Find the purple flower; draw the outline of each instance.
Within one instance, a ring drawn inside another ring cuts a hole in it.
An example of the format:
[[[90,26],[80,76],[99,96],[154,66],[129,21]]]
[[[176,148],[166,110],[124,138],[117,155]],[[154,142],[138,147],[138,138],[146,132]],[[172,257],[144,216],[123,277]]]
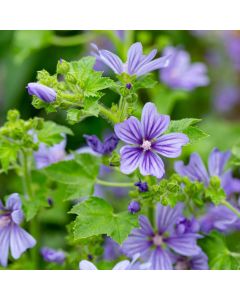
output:
[[[148,186],[147,182],[138,181],[140,182],[136,182],[134,185],[138,187],[139,191],[139,192],[144,193],[142,192],[147,192],[148,190]]]
[[[215,90],[214,100],[216,109],[221,112],[226,112],[232,109],[238,101],[240,98],[239,90],[236,87],[232,86],[226,86],[222,87],[218,87],[216,91]]]
[[[104,245],[104,251],[103,256],[104,260],[111,261],[117,259],[122,253],[121,247],[113,240],[111,238],[107,237],[106,237]]]
[[[174,89],[180,89],[189,91],[195,89],[196,87],[209,85],[209,80],[206,74],[207,70],[205,65],[202,63],[191,63],[189,54],[184,50],[172,47],[166,47],[164,50],[164,55],[168,57],[171,56],[171,60],[170,61],[168,67],[162,70],[160,75],[161,79],[165,84]]]
[[[131,201],[128,207],[128,211],[133,214],[139,212],[141,208],[140,203],[136,201]]]
[[[63,140],[62,142],[51,147],[49,147],[46,145],[42,143],[40,143],[38,151],[34,152],[34,157],[37,169],[40,169],[48,166],[64,159],[66,155],[65,150],[66,144],[66,140]]]
[[[175,265],[175,269],[178,270],[207,270],[209,269],[208,264],[208,258],[206,254],[202,251],[199,254],[191,257],[187,257],[179,256],[176,261]]]
[[[81,260],[83,261],[80,261],[79,265],[79,269],[82,270],[98,270],[96,266],[92,263],[86,260]],[[125,270],[129,269],[129,268],[131,265],[130,261],[126,260],[125,260],[123,261],[122,261],[118,263],[114,266],[112,270]]]
[[[45,102],[50,103],[55,101],[56,99],[57,94],[55,90],[44,85],[37,83],[29,83],[27,86],[27,88],[29,95],[33,95],[39,98]]]
[[[240,69],[240,38],[239,34],[237,34],[231,31],[224,31],[223,39],[228,53],[234,65],[235,69],[239,71]]]
[[[199,223],[195,218],[189,219],[188,219],[184,217],[180,217],[176,224],[176,226],[175,231],[176,229],[177,234],[192,233],[196,233],[198,232],[200,228],[200,224]]]
[[[58,264],[63,264],[66,258],[64,252],[59,250],[58,251],[54,249],[46,247],[43,247],[41,250],[41,255],[42,255],[44,260],[48,262],[52,262]]]
[[[185,256],[191,256],[196,255],[200,252],[200,248],[197,245],[196,240],[197,236],[191,233],[177,234],[173,227],[175,225],[182,213],[182,205],[178,205],[173,208],[169,206],[164,206],[158,203],[156,210],[156,225],[157,229],[155,232],[148,219],[143,215],[139,217],[140,229],[133,229],[127,240],[124,242],[122,247],[127,256],[132,257],[136,254],[139,253],[142,259],[150,263],[152,269],[173,269],[173,252]]]
[[[173,133],[162,135],[163,132],[167,130],[170,122],[169,116],[158,114],[155,105],[151,103],[146,103],[143,109],[142,114],[141,122],[136,118],[132,116],[122,123],[116,124],[114,129],[117,137],[126,143],[132,144],[123,147],[120,149],[121,159],[121,171],[126,174],[130,174],[139,167],[141,174],[145,176],[148,175],[152,175],[161,178],[165,173],[163,161],[157,154],[157,153],[167,157],[174,158],[180,156],[182,146],[188,143],[189,139],[184,133]]]
[[[89,147],[96,153],[104,155],[111,154],[113,150],[117,147],[119,140],[115,134],[114,133],[110,134],[105,138],[103,144],[96,135],[84,135],[84,137],[86,140]]]
[[[155,70],[158,69],[163,68],[167,66],[169,62],[169,57],[165,56],[160,58],[154,59],[157,53],[156,49],[152,50],[148,55],[143,55],[142,43],[138,42],[132,45],[129,49],[126,63],[123,63],[121,59],[115,54],[107,50],[99,50],[97,46],[93,43],[92,46],[94,51],[93,55],[99,60],[101,61],[114,71],[114,73],[119,74],[126,73],[132,75],[140,76]]]
[[[34,247],[36,243],[35,239],[28,233],[20,227],[20,224],[24,218],[23,213],[21,206],[22,205],[21,200],[18,194],[14,193],[8,197],[5,207],[0,200],[0,264],[6,268],[8,262],[9,248],[14,259],[18,259],[22,254],[24,252],[29,248]]]
[[[207,187],[211,176],[217,176],[221,179],[221,183],[222,187],[225,191],[228,196],[236,192],[240,192],[240,180],[232,177],[232,170],[223,171],[231,155],[230,151],[221,152],[216,148],[214,148],[209,157],[208,162],[208,172],[206,169],[201,158],[197,153],[193,153],[190,158],[189,164],[185,166],[182,161],[175,162],[175,171],[182,176],[186,176],[192,181],[198,181],[203,182]]]

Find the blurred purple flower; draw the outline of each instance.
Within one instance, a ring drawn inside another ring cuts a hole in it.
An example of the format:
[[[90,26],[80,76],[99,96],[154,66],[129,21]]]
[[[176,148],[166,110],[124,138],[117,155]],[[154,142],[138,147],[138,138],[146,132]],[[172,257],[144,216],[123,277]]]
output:
[[[156,49],[152,50],[148,55],[143,55],[142,43],[137,42],[130,47],[128,51],[128,55],[126,63],[123,63],[121,59],[115,54],[107,50],[99,50],[95,44],[92,44],[93,51],[93,55],[99,60],[106,64],[110,68],[117,74],[128,73],[129,75],[133,75],[140,76],[153,71],[157,69],[163,68],[167,66],[169,62],[169,57],[165,56],[160,58],[154,59],[157,53]]]
[[[58,264],[63,264],[66,258],[65,253],[62,251],[58,250],[58,251],[54,249],[46,247],[43,247],[41,250],[41,255],[42,255],[44,260],[48,262],[52,262]]]
[[[225,46],[230,57],[236,70],[240,71],[240,34],[233,31],[224,31],[223,38],[223,40],[225,44]]]
[[[113,150],[117,147],[119,140],[115,134],[113,133],[111,134],[109,134],[104,140],[104,142],[101,142],[97,136],[93,135],[84,135],[84,139],[85,138],[88,145],[94,152],[104,155],[111,154]]]
[[[180,217],[176,224],[176,228],[175,229],[177,234],[193,233],[197,233],[199,231],[200,227],[200,225],[198,221],[194,218],[188,219],[184,217]]]
[[[148,186],[147,182],[138,181],[140,182],[136,182],[134,185],[138,187],[139,191],[139,192],[144,193],[142,192],[147,192],[148,190]]]
[[[128,207],[128,211],[133,214],[139,212],[141,208],[140,203],[136,201],[131,201]]]
[[[232,86],[226,86],[222,87],[218,87],[215,92],[214,97],[214,102],[216,109],[220,112],[227,112],[233,108],[240,98],[240,94],[238,89],[236,87]]]
[[[159,269],[164,270],[173,269],[172,250],[176,253],[185,256],[190,256],[197,255],[200,251],[196,241],[197,235],[191,233],[177,234],[174,229],[174,226],[182,213],[182,205],[178,205],[173,208],[169,206],[163,206],[158,203],[156,209],[156,220],[157,232],[154,231],[148,219],[143,215],[139,217],[140,229],[133,229],[127,240],[123,244],[122,249],[127,256],[132,257],[138,253],[139,253],[142,259],[150,263],[152,269]]]
[[[231,151],[221,152],[215,147],[209,156],[208,163],[208,172],[206,169],[201,158],[197,153],[193,153],[190,158],[188,165],[184,165],[182,161],[175,162],[175,171],[182,176],[186,176],[192,181],[198,181],[203,182],[207,187],[211,176],[217,176],[221,179],[221,183],[222,187],[229,197],[232,193],[240,192],[240,180],[232,177],[232,170],[223,171],[231,155]]]
[[[55,101],[56,99],[57,94],[55,90],[44,85],[37,83],[28,83],[27,88],[29,95],[33,95],[39,98],[45,102],[50,103]]]
[[[104,245],[104,251],[103,256],[104,260],[109,261],[116,260],[121,254],[122,256],[122,252],[121,248],[115,241],[108,237],[106,237]]]
[[[176,261],[175,265],[175,269],[178,270],[207,270],[209,269],[208,264],[208,259],[207,255],[203,252],[201,251],[200,253],[196,255],[191,257],[187,257],[179,256]]]
[[[207,70],[206,66],[202,63],[191,63],[189,54],[184,50],[172,47],[166,47],[164,50],[164,56],[171,57],[168,67],[160,71],[160,77],[163,82],[170,87],[174,89],[180,89],[190,91],[198,87],[208,85],[209,81],[207,74],[206,75]]]
[[[149,102],[144,105],[141,122],[136,118],[132,116],[122,123],[116,124],[114,129],[117,137],[126,143],[132,144],[124,146],[120,149],[121,159],[121,171],[126,174],[130,174],[139,167],[141,174],[145,176],[148,175],[152,175],[161,178],[165,173],[163,161],[157,154],[157,153],[166,157],[177,158],[181,153],[182,146],[188,143],[189,139],[184,133],[173,133],[162,135],[164,131],[166,131],[170,122],[169,116],[158,114],[157,110],[154,104]]]
[[[40,169],[48,166],[64,159],[66,155],[65,149],[66,145],[66,141],[65,138],[62,142],[53,146],[49,147],[46,144],[40,143],[38,151],[34,152],[34,157],[37,169]]]
[[[29,248],[34,247],[36,243],[35,239],[28,233],[20,227],[20,223],[22,222],[24,217],[23,212],[21,207],[22,205],[21,200],[18,194],[14,193],[9,196],[6,203],[5,207],[0,200],[0,264],[6,268],[8,262],[9,248],[14,259],[18,259],[22,254],[24,252]]]

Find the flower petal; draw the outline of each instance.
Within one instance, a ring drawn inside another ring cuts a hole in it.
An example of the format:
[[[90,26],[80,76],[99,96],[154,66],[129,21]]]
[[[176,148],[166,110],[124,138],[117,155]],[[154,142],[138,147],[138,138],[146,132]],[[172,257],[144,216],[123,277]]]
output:
[[[155,59],[150,62],[146,63],[138,69],[136,75],[139,76],[140,76],[158,69],[167,67],[169,63],[170,59],[169,56],[166,56],[162,57]]]
[[[185,164],[181,161],[176,161],[174,167],[176,172],[182,176],[186,176],[192,181],[198,181],[202,182],[206,185],[208,185],[209,179],[209,177],[205,167],[200,156],[196,153],[193,153],[190,158],[189,164],[187,165],[183,165]]]
[[[22,254],[24,252],[29,248],[31,248],[35,246],[36,242],[36,240],[28,233],[23,229],[17,225],[15,224],[13,224],[11,228],[10,243],[11,255],[12,253],[13,258],[18,259]]]
[[[11,213],[11,217],[14,223],[19,224],[21,223],[24,217],[23,212],[21,209],[19,210],[15,210]]]
[[[125,270],[130,266],[130,262],[127,260],[123,260],[125,261],[122,261],[118,263],[114,266],[112,270]]]
[[[141,229],[140,229],[142,233],[143,233],[148,236],[153,236],[154,234],[154,232],[151,224],[147,217],[146,217],[142,215],[140,216],[139,217],[139,222]]]
[[[151,264],[151,265],[150,269],[157,270],[172,270],[172,263],[171,258],[167,251],[162,249],[159,247],[158,247],[153,251],[152,252],[149,261]]]
[[[10,243],[10,226],[3,227],[5,228],[0,229],[0,264],[4,267],[6,267],[8,262],[9,245]]]
[[[120,149],[121,160],[121,164],[120,168],[123,173],[125,174],[129,174],[136,170],[138,167],[140,163],[142,158],[143,152],[140,147],[126,146],[125,146]]]
[[[188,143],[189,139],[185,134],[181,133],[172,133],[161,136],[156,142],[152,143],[152,149],[156,150],[158,153],[164,156],[172,158],[178,157],[181,153],[182,149],[182,146]]]
[[[200,251],[200,249],[197,244],[195,235],[191,234],[182,234],[184,235],[170,237],[166,239],[166,242],[169,247],[177,253],[186,256],[190,256],[197,255]]]
[[[220,176],[223,174],[224,168],[231,155],[231,152],[229,151],[224,152],[220,152],[216,147],[211,153],[208,160],[208,167],[210,176]]]
[[[141,122],[143,130],[143,135],[144,139],[151,141],[153,138],[156,138],[168,128],[170,120],[170,117],[166,115],[162,115],[158,114],[156,107],[153,103],[149,102],[145,104],[143,109],[142,114]]]
[[[138,119],[132,116],[130,118],[125,121],[121,123],[116,124],[114,128],[117,137],[126,143],[142,145],[143,137],[141,124]]]
[[[137,69],[139,64],[142,57],[142,52],[143,52],[142,48],[142,44],[140,42],[136,42],[138,43],[134,43],[129,49],[128,52],[127,62],[128,70],[128,74],[132,75],[135,74],[136,70]]]
[[[147,152],[143,152],[143,155],[140,161],[140,166],[139,164],[140,172],[143,176],[150,175],[154,176],[161,179],[165,172],[164,165],[162,159],[156,154],[151,151],[145,151]]]
[[[165,231],[169,231],[176,223],[178,219],[178,218],[181,214],[182,210],[182,205],[180,204],[177,205],[173,208],[169,206],[163,206],[162,204],[158,203],[156,209],[156,224],[158,229],[158,233],[161,234],[165,232]]]
[[[121,74],[123,71],[123,64],[119,57],[113,53],[107,50],[99,50],[99,56],[98,58],[109,67],[117,74]]]
[[[21,198],[20,200],[19,194],[15,193],[14,193],[10,195],[7,200],[6,207],[7,210],[16,210],[21,209],[22,204],[21,202]]]
[[[97,270],[96,266],[92,263],[86,260],[81,260],[83,261],[80,261],[79,265],[79,269],[82,270]]]

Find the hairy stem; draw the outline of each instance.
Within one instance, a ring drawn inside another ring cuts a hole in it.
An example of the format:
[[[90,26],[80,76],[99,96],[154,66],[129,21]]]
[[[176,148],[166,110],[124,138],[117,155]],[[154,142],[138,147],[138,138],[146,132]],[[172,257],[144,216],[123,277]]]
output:
[[[226,206],[228,208],[235,214],[240,218],[240,211],[238,211],[232,204],[225,200],[221,202],[221,204]]]
[[[122,182],[108,182],[100,179],[96,179],[96,183],[104,186],[115,187],[134,187],[134,183],[132,182],[127,182],[129,183],[125,182],[124,183]]]
[[[104,107],[105,106],[99,104],[100,114],[101,115],[106,119],[110,121],[114,124],[119,123],[119,120],[117,116],[112,112],[108,109]]]

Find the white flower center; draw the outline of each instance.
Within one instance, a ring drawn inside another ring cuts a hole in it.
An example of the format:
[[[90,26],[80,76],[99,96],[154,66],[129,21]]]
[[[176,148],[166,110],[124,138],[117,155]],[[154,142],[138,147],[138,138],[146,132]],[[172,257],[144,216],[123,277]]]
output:
[[[145,152],[146,151],[147,151],[151,149],[151,142],[147,140],[144,140],[141,146]]]
[[[162,236],[161,236],[157,234],[157,236],[156,234],[153,238],[153,242],[155,246],[161,246],[163,244],[163,240]]]
[[[10,216],[0,216],[0,228],[3,228],[7,226],[11,221],[11,220]]]

